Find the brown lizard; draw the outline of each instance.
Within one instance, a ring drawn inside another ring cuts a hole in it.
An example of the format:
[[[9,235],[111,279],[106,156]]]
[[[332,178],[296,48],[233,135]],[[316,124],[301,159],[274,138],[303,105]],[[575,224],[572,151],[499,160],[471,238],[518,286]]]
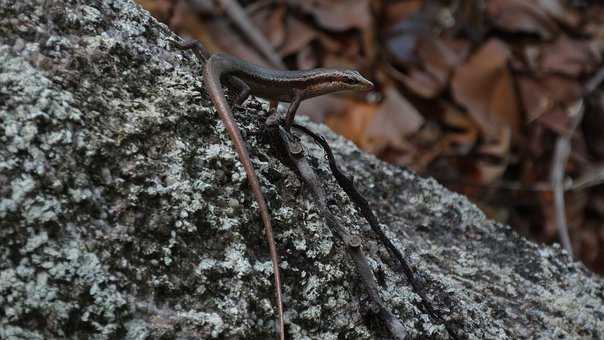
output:
[[[263,222],[272,262],[276,294],[276,303],[279,317],[277,327],[280,340],[285,340],[284,330],[283,309],[278,256],[274,239],[269,211],[243,139],[233,117],[229,106],[225,98],[222,82],[226,82],[230,85],[238,88],[240,92],[235,101],[239,105],[252,95],[273,101],[290,103],[285,121],[285,128],[289,129],[294,120],[300,102],[304,99],[344,90],[370,90],[374,85],[355,70],[348,70],[321,68],[309,70],[292,71],[274,70],[255,65],[229,55],[221,53],[211,54],[198,42],[183,43],[175,42],[180,49],[193,49],[197,57],[205,61],[203,72],[205,86],[216,109],[227,130],[242,163],[250,186],[258,206],[261,218]]]

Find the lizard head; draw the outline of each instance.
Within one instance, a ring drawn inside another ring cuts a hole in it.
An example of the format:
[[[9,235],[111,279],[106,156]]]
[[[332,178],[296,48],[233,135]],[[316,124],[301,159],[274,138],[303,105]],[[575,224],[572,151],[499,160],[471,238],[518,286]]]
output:
[[[339,81],[342,82],[343,87],[342,90],[347,90],[362,91],[371,90],[373,87],[373,83],[362,76],[358,71],[354,70],[342,70],[339,76]]]
[[[344,69],[334,69],[322,68],[308,71],[309,74],[307,83],[303,83],[304,86],[303,91],[306,98],[314,97],[330,93],[342,91],[366,91],[373,88],[373,84],[365,78],[356,70]]]

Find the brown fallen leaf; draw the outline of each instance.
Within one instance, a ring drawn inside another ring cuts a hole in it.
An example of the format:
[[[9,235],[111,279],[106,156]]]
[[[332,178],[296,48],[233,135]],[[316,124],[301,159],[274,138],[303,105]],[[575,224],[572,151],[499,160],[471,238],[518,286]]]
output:
[[[364,132],[369,123],[373,118],[378,108],[376,105],[358,102],[353,102],[353,104],[347,103],[341,112],[333,112],[325,116],[325,123],[333,130],[337,133],[352,141],[363,149],[365,149]]]
[[[537,78],[533,78],[526,76],[519,76],[517,79],[524,109],[527,114],[526,123],[537,123],[557,133],[562,134],[567,132],[568,117],[567,106],[571,104],[579,98],[582,93],[582,89],[579,83],[575,80],[555,75],[547,75]]]
[[[286,7],[282,5],[271,7],[266,7],[253,13],[251,19],[255,26],[259,28],[259,29],[271,44],[273,46],[282,46],[286,41],[286,30],[285,25]]]
[[[568,125],[569,121],[568,116],[568,111],[558,107],[547,111],[536,119],[536,121],[545,127],[557,133],[562,135],[568,133]]]
[[[307,99],[301,102],[298,112],[310,117],[314,122],[324,122],[328,116],[335,120],[341,119],[336,117],[343,117],[345,110],[346,112],[351,104],[351,98],[342,97],[337,95],[329,94],[331,95],[326,95]],[[343,134],[340,129],[336,132]],[[352,103],[356,103],[356,101]]]
[[[415,147],[411,163],[403,163],[397,162],[394,164],[400,164],[408,166],[414,171],[421,173],[425,171],[428,166],[444,153],[447,146],[446,140],[439,126],[428,121],[427,123],[423,124],[419,131],[407,137],[407,139],[411,141]]]
[[[523,105],[524,110],[526,114],[526,123],[529,123],[535,120],[547,112],[553,109],[555,102],[551,97],[547,90],[536,80],[527,76],[518,76],[517,79],[519,89]]]
[[[551,150],[551,146],[544,145],[543,140],[546,138],[547,132],[544,126],[540,124],[531,124],[526,126],[527,135],[526,150],[525,149],[527,160],[522,163],[523,169],[519,177],[523,182],[527,183],[536,182],[540,178],[532,175],[536,173],[532,169],[536,161],[546,153],[546,148]]]
[[[144,8],[152,14],[158,20],[164,23],[168,24],[170,19],[170,13],[174,5],[171,0],[137,0],[140,6]]]
[[[511,131],[509,128],[501,128],[498,136],[485,141],[478,149],[478,154],[482,156],[486,156],[493,159],[505,159],[509,152],[512,144]]]
[[[497,138],[502,127],[510,127],[515,134],[519,131],[521,118],[512,77],[506,65],[510,56],[510,51],[504,43],[494,38],[485,43],[466,63],[456,69],[452,81],[453,95],[456,101],[465,106],[472,117],[478,124],[485,135],[492,138]]]
[[[431,74],[440,82],[444,85],[449,79],[452,69],[462,64],[466,58],[469,50],[470,45],[467,41],[461,40],[446,39],[433,37],[427,37],[420,40],[417,54],[423,65],[425,70]]]
[[[589,42],[576,39],[572,39],[565,35],[561,35],[554,43],[543,45],[540,68],[543,73],[553,73],[565,75],[572,77],[576,77],[580,75],[589,73],[593,71],[597,65],[597,61],[590,48]]]
[[[497,180],[501,179],[507,167],[507,164],[496,163],[492,163],[488,161],[484,160],[478,160],[475,165],[478,172],[477,177],[479,183],[487,184],[491,184]]]
[[[350,39],[342,44],[342,46],[338,53],[332,53],[325,55],[322,61],[323,67],[340,68],[353,68],[360,69],[362,64],[360,56],[361,55],[360,51],[361,47],[359,42],[355,39]]]
[[[369,5],[369,0],[333,0],[321,2],[305,1],[302,4],[307,12],[311,14],[322,28],[335,31],[344,31],[355,28],[361,30],[368,29],[371,23],[371,13]]]
[[[384,91],[384,99],[363,132],[361,140],[359,144],[364,150],[378,154],[387,148],[392,148],[400,150],[408,150],[410,147],[406,137],[411,134],[417,132],[424,122],[423,118],[416,108],[392,86],[388,86]]]
[[[397,5],[390,4],[385,6],[385,21],[382,26],[381,34],[385,44],[385,53],[393,66],[398,67],[405,68],[417,63],[418,59],[416,54],[417,45],[422,36],[431,36],[430,32],[434,14],[425,6],[425,2],[421,5],[417,2],[411,2],[405,6],[400,1]],[[390,8],[395,9],[390,12]]]
[[[311,45],[307,45],[299,51],[299,52],[296,56],[296,65],[297,69],[302,69],[300,70],[316,68],[319,63],[319,61],[316,54],[315,54]]]
[[[492,21],[496,27],[504,31],[513,32],[520,32],[536,34],[547,40],[551,39],[558,32],[558,28],[556,24],[541,7],[532,1],[520,0],[491,0],[487,2],[486,11],[487,15]]]
[[[265,67],[271,68],[265,58],[261,56],[258,52],[247,43],[241,35],[237,33],[227,21],[223,19],[224,20],[212,20],[207,22],[205,34],[211,38],[212,42],[217,48],[219,50],[235,56],[248,62]]]
[[[279,49],[280,54],[284,57],[297,52],[308,46],[310,42],[317,38],[317,31],[305,23],[292,16],[287,16],[286,21],[286,31],[287,37],[284,44]]]
[[[191,40],[189,39],[200,41],[209,51],[213,52],[220,51],[221,47],[216,44],[213,34],[208,34],[210,30],[204,21],[200,20],[198,15],[189,2],[183,1],[173,1],[175,5],[171,20],[168,23],[171,29],[173,30],[186,40]]]
[[[469,0],[465,1],[460,1],[456,11],[454,25],[452,29],[455,32],[462,32],[474,42],[481,41],[486,29],[484,17],[485,16],[484,5],[484,1],[480,0]]]
[[[423,71],[415,67],[409,70],[406,74],[399,71],[392,67],[388,71],[393,78],[398,80],[417,95],[426,98],[435,98],[444,88],[444,84],[431,74],[429,72]]]
[[[469,44],[460,40],[456,41],[446,41],[437,37],[429,37],[423,36],[419,41],[417,47],[416,46],[418,62],[422,67],[413,67],[405,74],[401,73],[397,75],[397,79],[401,80],[405,85],[419,95],[425,98],[433,98],[440,94],[447,86],[453,69],[462,63],[466,57],[469,48]]]
[[[388,28],[404,20],[406,20],[419,11],[424,1],[425,0],[409,0],[407,1],[383,2],[382,14],[384,19],[383,26],[384,27]]]
[[[478,171],[478,177],[480,182],[485,184],[494,182],[496,180],[501,178],[508,166],[508,161],[511,144],[511,130],[509,127],[500,129],[500,133],[496,138],[492,138],[479,147],[477,153],[479,157],[476,162],[476,166]]]
[[[574,9],[565,6],[564,1],[560,0],[536,0],[537,3],[540,8],[551,17],[569,27],[576,29],[580,25],[581,21],[581,17],[578,12]]]
[[[547,74],[540,77],[539,81],[541,84],[551,95],[557,102],[567,106],[572,104],[583,95],[583,86],[578,80],[551,74]]]
[[[451,105],[445,105],[444,112],[442,119],[446,129],[442,142],[444,152],[448,155],[467,155],[477,142],[479,133],[478,128],[474,122],[470,119],[468,115],[461,112]]]

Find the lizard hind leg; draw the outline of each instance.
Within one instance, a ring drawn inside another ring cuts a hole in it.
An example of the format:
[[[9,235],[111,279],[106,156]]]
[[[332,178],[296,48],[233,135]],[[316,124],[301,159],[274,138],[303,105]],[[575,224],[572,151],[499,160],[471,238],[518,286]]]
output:
[[[238,106],[240,106],[249,98],[251,90],[249,86],[242,80],[238,78],[234,77],[231,77],[228,81],[231,86],[232,84],[232,87],[238,91],[238,92],[234,100],[234,104]]]

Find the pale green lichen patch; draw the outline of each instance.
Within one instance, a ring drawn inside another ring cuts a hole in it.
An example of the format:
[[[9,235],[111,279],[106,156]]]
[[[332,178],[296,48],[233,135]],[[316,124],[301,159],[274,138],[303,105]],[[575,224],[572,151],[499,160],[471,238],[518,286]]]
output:
[[[119,314],[124,314],[126,302],[124,296],[117,289],[116,280],[102,268],[95,254],[80,251],[76,243],[62,244],[55,241],[49,242],[42,236],[44,245],[39,248],[28,258],[23,258],[15,269],[7,268],[0,271],[0,303],[4,308],[3,324],[7,325],[20,323],[29,315],[37,315],[45,320],[46,332],[38,327],[31,335],[62,337],[71,336],[68,329],[76,325],[92,327],[100,335],[110,336],[120,327],[117,322]],[[4,329],[0,328],[0,332],[16,332],[16,328],[8,328]],[[69,282],[71,289],[66,289],[65,282]],[[40,240],[40,236],[34,238]]]
[[[216,338],[221,335],[224,330],[224,323],[221,317],[216,313],[208,313],[192,311],[182,312],[177,314],[177,317],[182,320],[193,325],[195,327],[206,327],[210,329],[207,332],[209,332],[211,338]]]

